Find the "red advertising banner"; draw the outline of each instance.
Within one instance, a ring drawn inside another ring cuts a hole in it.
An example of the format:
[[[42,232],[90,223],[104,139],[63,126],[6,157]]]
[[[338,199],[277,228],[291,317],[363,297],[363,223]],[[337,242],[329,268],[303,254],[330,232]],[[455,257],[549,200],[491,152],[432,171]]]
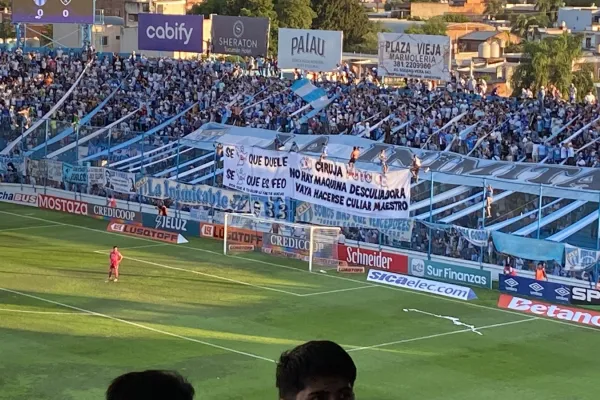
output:
[[[259,247],[262,246],[263,238],[263,233],[261,232],[244,229],[233,227],[228,227],[228,241],[232,244],[240,244],[251,245]],[[200,228],[200,237],[210,237],[224,241],[225,233],[224,225],[205,223],[201,223]]]
[[[39,194],[38,197],[38,204],[39,208],[47,209],[71,214],[80,215],[88,215],[88,203],[82,202],[76,200],[66,199],[58,197]]]
[[[179,233],[162,231],[141,226],[128,224],[115,223],[111,222],[107,227],[108,232],[118,233],[126,235],[149,239],[161,241],[174,244],[187,243],[187,242]]]
[[[340,262],[353,266],[360,266],[379,269],[402,274],[408,274],[408,258],[406,255],[370,249],[361,248],[339,244],[338,247],[338,257]]]
[[[524,299],[505,294],[501,294],[498,301],[498,307],[504,309],[519,311],[527,314],[576,323],[597,328],[600,328],[600,313],[592,310],[579,309],[560,305],[556,305],[532,300]]]

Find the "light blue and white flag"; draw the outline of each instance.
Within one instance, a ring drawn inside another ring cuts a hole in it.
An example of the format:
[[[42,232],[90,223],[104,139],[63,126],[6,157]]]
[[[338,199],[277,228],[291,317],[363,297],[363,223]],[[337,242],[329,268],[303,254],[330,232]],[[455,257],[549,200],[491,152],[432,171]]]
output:
[[[305,101],[310,104],[312,108],[320,110],[327,106],[329,104],[329,100],[326,91],[313,85],[308,79],[304,78],[295,81],[291,86],[291,90]]]

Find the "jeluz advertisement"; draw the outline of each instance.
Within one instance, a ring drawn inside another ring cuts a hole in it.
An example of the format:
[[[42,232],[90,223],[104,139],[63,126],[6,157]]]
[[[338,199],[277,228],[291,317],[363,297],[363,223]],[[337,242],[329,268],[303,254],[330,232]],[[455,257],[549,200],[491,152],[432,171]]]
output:
[[[492,285],[491,272],[480,269],[462,267],[457,265],[434,261],[418,257],[410,257],[410,269],[409,274],[414,276],[443,281],[446,282],[474,286],[491,289]]]
[[[395,287],[423,292],[463,300],[473,300],[477,298],[476,294],[471,288],[419,278],[384,271],[370,270],[367,279],[370,282],[379,283]]]
[[[542,299],[551,302],[555,302],[569,304],[572,290],[572,286],[544,281],[540,281],[526,277],[499,275],[499,290],[503,292]]]
[[[165,231],[178,232],[186,235],[187,236],[200,236],[200,225],[198,222],[170,216],[162,216],[153,214],[143,213],[142,216],[142,220],[143,226]]]
[[[203,16],[195,15],[172,15],[143,13],[139,15],[138,40],[138,46],[140,50],[166,51],[175,51],[203,53]]]
[[[392,272],[407,274],[408,272],[408,257],[405,255],[370,249],[356,247],[339,244],[338,247],[338,258],[340,262],[352,266],[360,266],[372,268],[376,268]]]

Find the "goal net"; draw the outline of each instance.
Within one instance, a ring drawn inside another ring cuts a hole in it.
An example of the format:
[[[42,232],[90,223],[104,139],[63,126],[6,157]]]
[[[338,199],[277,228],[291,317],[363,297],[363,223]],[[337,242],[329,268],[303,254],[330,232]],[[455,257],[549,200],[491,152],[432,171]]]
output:
[[[302,260],[308,263],[310,271],[329,269],[336,269],[340,263],[338,256],[338,239],[340,232],[340,228],[334,227],[326,227],[291,223],[283,221],[258,218],[251,214],[229,214],[225,214],[224,228],[224,254],[234,254],[246,252],[258,252],[275,256]]]

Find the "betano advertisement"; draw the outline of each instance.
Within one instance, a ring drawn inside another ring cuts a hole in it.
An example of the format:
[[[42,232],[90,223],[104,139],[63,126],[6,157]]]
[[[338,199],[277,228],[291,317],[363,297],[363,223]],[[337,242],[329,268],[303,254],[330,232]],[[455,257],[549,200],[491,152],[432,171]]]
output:
[[[491,272],[485,270],[458,266],[458,265],[428,260],[425,258],[410,256],[410,275],[452,283],[459,284],[465,284],[469,286],[475,286],[490,289],[492,288],[492,283]]]
[[[497,305],[499,308],[526,313],[527,314],[565,321],[596,328],[600,328],[600,313],[596,311],[573,308],[560,305],[555,305],[542,302],[515,297],[505,294],[500,295]]]

